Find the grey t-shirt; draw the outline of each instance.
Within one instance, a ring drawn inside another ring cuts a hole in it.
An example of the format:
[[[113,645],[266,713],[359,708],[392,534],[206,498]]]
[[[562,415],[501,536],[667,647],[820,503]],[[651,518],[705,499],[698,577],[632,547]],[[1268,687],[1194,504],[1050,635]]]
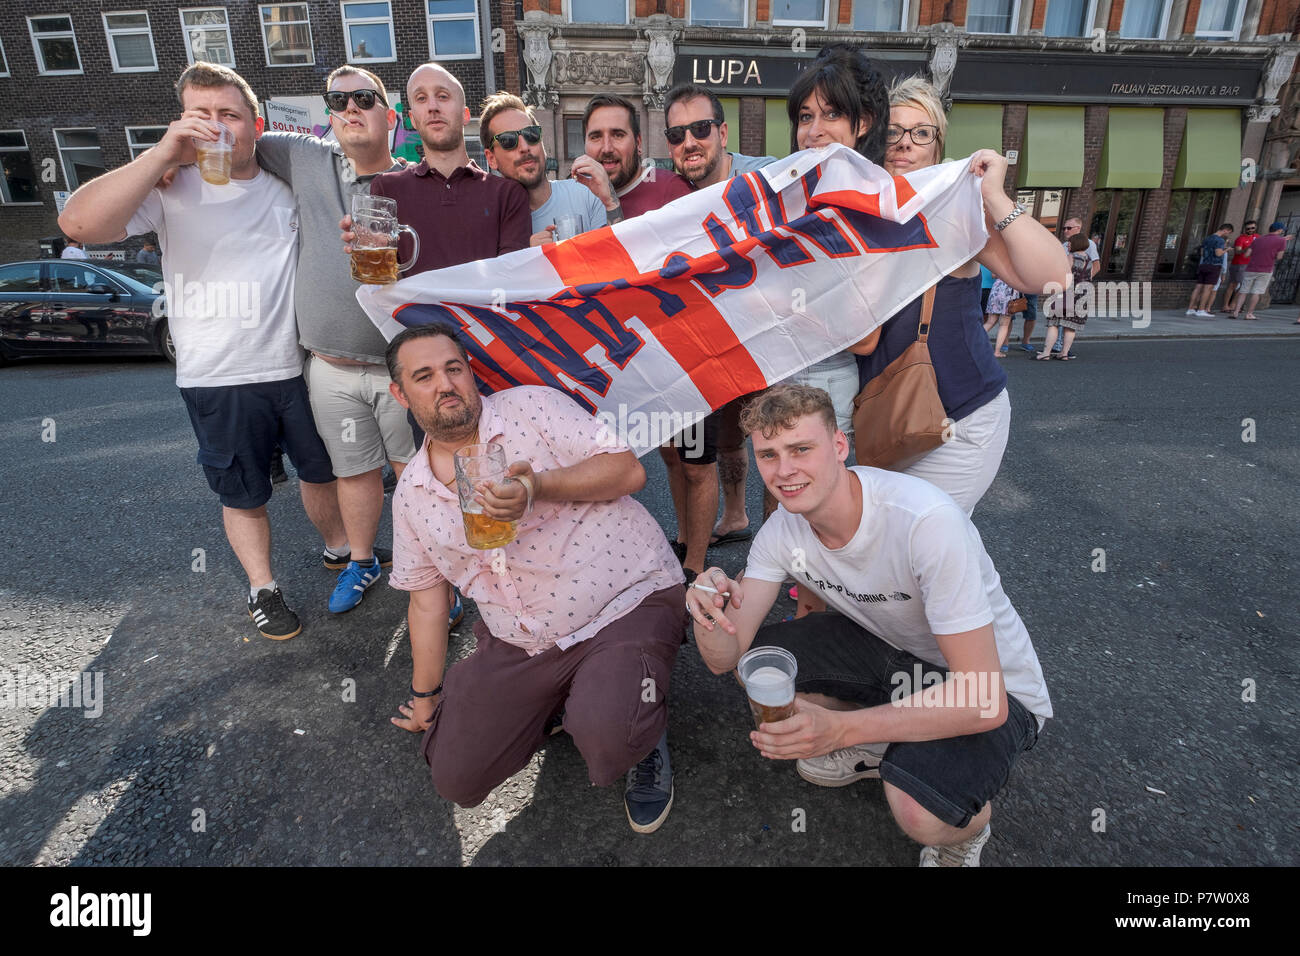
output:
[[[732,161],[731,172],[732,177],[755,171],[776,162],[776,158],[769,156],[754,157],[736,153],[729,152]]]
[[[584,185],[572,179],[551,181],[551,195],[544,204],[531,212],[533,233],[539,232],[549,225],[558,224],[559,216],[570,215],[578,218],[578,234],[600,228],[608,223],[604,204]]]
[[[256,155],[260,166],[289,183],[299,208],[299,248],[295,303],[300,342],[305,349],[329,356],[382,365],[387,343],[355,299],[358,283],[351,276],[351,264],[339,238],[339,220],[349,213],[353,194],[368,194],[372,175],[358,177],[338,144],[309,135],[292,133],[269,133],[257,139]]]

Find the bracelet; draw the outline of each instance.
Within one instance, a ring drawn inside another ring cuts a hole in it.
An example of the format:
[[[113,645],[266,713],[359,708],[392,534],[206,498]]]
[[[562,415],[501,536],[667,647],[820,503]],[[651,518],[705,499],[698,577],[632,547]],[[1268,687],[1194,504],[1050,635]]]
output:
[[[1027,208],[1023,203],[1018,202],[1010,213],[995,225],[996,230],[1000,232],[1004,230],[1007,226],[1025,212]]]
[[[419,692],[414,689],[413,684],[411,685],[410,692],[413,697],[419,699],[426,699],[436,696],[442,692],[443,684],[441,681],[438,686],[433,691],[427,692]]]
[[[533,508],[534,494],[535,490],[533,481],[530,477],[521,475],[511,476],[525,487],[527,496],[525,515],[530,514]]]

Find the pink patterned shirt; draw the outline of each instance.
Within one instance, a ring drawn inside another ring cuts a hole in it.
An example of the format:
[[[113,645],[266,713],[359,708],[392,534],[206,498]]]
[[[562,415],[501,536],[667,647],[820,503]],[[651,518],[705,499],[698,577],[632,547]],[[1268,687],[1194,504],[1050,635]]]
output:
[[[482,551],[467,546],[456,489],[444,485],[431,473],[426,444],[404,471],[393,500],[394,555],[389,584],[406,591],[429,589],[448,579],[476,603],[491,634],[535,656],[557,644],[563,649],[585,640],[638,606],[651,593],[684,582],[684,575],[659,525],[643,506],[628,496],[605,502],[539,502],[518,524],[516,539],[502,549]],[[548,387],[520,386],[482,397],[479,439],[503,444],[507,463],[523,458],[538,472],[575,465],[599,453],[627,451],[603,422],[584,412],[566,394]],[[493,558],[504,551],[504,575],[493,569]]]

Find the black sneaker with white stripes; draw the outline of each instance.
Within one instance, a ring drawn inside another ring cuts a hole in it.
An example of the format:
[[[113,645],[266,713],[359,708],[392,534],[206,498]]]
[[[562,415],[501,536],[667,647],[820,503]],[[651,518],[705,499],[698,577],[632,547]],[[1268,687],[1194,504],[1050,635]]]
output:
[[[287,640],[299,634],[302,628],[298,617],[287,605],[278,586],[273,589],[260,589],[255,600],[250,598],[248,605],[248,612],[262,636],[272,640]]]

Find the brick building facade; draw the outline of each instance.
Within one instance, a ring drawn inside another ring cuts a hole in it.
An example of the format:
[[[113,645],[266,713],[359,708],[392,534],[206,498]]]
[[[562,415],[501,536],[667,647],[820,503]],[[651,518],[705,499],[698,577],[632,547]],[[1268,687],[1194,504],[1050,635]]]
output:
[[[493,0],[392,0],[309,0],[279,4],[244,0],[193,0],[181,3],[138,0],[7,0],[0,24],[0,160],[4,165],[3,193],[0,197],[0,262],[38,256],[41,238],[58,236],[56,193],[70,191],[83,179],[126,163],[180,113],[173,84],[192,56],[228,63],[247,79],[261,102],[278,101],[313,110],[308,125],[325,123],[321,95],[330,70],[348,61],[379,74],[394,97],[400,97],[409,72],[432,57],[447,67],[464,85],[471,110],[515,67]],[[477,126],[467,129],[472,153],[477,151]],[[134,241],[114,248],[135,249]]]

